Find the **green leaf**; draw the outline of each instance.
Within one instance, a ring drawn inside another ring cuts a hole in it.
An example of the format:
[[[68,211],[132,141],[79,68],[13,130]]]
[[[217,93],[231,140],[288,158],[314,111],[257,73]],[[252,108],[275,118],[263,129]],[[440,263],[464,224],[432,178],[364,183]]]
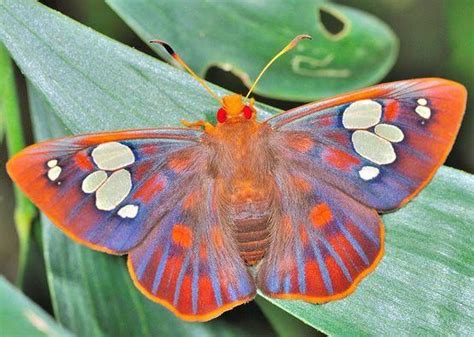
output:
[[[68,337],[73,335],[55,322],[53,318],[43,311],[40,307],[30,300],[16,288],[11,285],[0,275],[0,323],[1,335],[13,337],[15,336],[42,337],[48,336],[53,337]]]
[[[239,0],[229,1],[143,0],[105,0],[145,42],[157,38],[167,40],[191,67],[203,76],[212,65],[234,72],[248,86],[267,62],[296,35],[305,33],[313,36],[313,41],[302,41],[296,49],[276,62],[259,83],[255,92],[268,97],[291,100],[306,101],[328,96],[373,84],[383,78],[394,64],[398,51],[398,41],[392,31],[380,20],[362,11],[321,0],[303,0],[295,1],[279,0],[245,1]],[[320,10],[344,27],[338,34],[333,35],[326,31],[320,19]],[[160,46],[152,46],[160,55],[164,55]]]
[[[13,66],[7,49],[0,42],[0,144],[3,137],[3,132],[5,132],[7,148],[10,157],[20,151],[25,145],[21,120],[20,111],[16,88]],[[15,202],[15,209],[14,214],[16,230],[18,235],[20,248],[18,266],[17,283],[21,288],[23,284],[24,273],[27,262],[30,243],[30,235],[32,223],[36,213],[36,209],[26,196],[14,186]]]
[[[255,300],[258,305],[270,322],[277,333],[279,337],[292,337],[296,336],[301,337],[305,337],[326,336],[323,334],[317,332],[297,318],[292,315],[288,314],[288,312],[271,303],[260,296],[256,296]]]
[[[474,168],[474,152],[464,150],[474,148],[474,132],[472,132],[474,123],[474,98],[472,94],[474,87],[474,69],[473,65],[474,55],[474,21],[472,20],[473,4],[471,0],[458,0],[444,4],[446,22],[450,53],[448,61],[445,65],[447,71],[450,77],[456,79],[465,85],[471,93],[468,97],[467,111],[464,120],[464,126],[460,131],[463,146],[454,149],[457,151],[455,157],[466,167],[472,171]]]
[[[17,63],[33,85],[31,104],[34,109],[34,123],[40,130],[53,131],[41,133],[42,137],[64,134],[64,129],[77,133],[86,131],[175,124],[180,117],[195,119],[214,112],[218,105],[186,74],[102,36],[40,5],[24,0],[0,3],[0,37],[9,49]],[[273,301],[276,305],[308,324],[331,334],[345,334],[352,333],[386,335],[407,334],[473,334],[472,319],[474,315],[470,301],[474,294],[471,286],[473,246],[472,230],[474,181],[472,176],[452,169],[443,168],[429,187],[414,201],[400,211],[384,216],[387,230],[386,255],[378,269],[362,282],[356,293],[344,300],[319,306],[293,301]],[[55,311],[60,321],[79,335],[162,335],[235,334],[235,327],[220,319],[204,325],[181,323],[161,307],[146,300],[131,284],[122,259],[91,251],[73,243],[52,226],[45,226],[44,234],[46,258]],[[261,113],[273,112],[270,108],[260,106]]]

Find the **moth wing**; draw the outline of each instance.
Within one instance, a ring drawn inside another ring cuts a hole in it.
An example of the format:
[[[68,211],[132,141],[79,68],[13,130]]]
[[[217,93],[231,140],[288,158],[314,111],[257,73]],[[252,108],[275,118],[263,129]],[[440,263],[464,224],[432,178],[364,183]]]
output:
[[[407,202],[427,184],[445,160],[454,142],[464,113],[466,101],[466,89],[458,83],[442,79],[430,78],[388,83],[299,107],[271,118],[266,122],[277,131],[272,142],[283,162],[291,162],[300,167],[309,169],[322,181],[342,191],[366,205],[381,211],[387,211],[400,207]]]
[[[206,158],[205,150],[199,144],[200,132],[192,130],[172,129],[155,129],[102,133],[62,138],[33,145],[23,150],[8,162],[7,169],[11,177],[24,192],[48,217],[57,226],[74,240],[93,249],[114,254],[124,254],[141,242],[148,232],[158,223],[160,218],[172,207],[177,190],[186,184],[204,165]]]
[[[142,243],[129,253],[128,262],[129,270],[136,286],[149,298],[164,305],[182,319],[193,321],[207,321],[236,306],[249,301],[255,296],[255,284],[238,252],[237,248],[228,228],[220,219],[217,213],[217,197],[214,192],[214,179],[200,175],[181,192],[179,200],[160,221],[160,225],[154,228]]]
[[[326,184],[322,184],[310,174],[295,170],[290,165],[278,168],[275,174],[277,188],[280,194],[281,210],[281,221],[275,221],[274,234],[266,255],[262,261],[257,274],[257,287],[270,297],[288,299],[299,299],[315,303],[320,303],[342,298],[353,292],[365,275],[374,270],[383,255],[384,231],[380,217],[376,211],[356,201],[337,189]]]
[[[186,129],[157,129],[104,133],[64,138],[45,142],[28,147],[8,162],[7,169],[12,178],[34,203],[60,228],[73,239],[93,249],[114,254],[129,254],[128,263],[130,273],[137,287],[151,299],[161,303],[182,318],[188,320],[208,320],[235,306],[252,299],[255,294],[255,285],[223,225],[218,218],[213,196],[213,182],[206,175],[208,160],[207,149],[200,144],[201,131]]]

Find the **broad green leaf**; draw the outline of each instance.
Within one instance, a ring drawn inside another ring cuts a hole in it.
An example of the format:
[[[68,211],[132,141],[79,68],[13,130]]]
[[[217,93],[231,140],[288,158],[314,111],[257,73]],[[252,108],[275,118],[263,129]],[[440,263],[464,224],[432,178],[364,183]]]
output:
[[[3,137],[3,133],[5,133],[6,142],[8,153],[10,157],[20,151],[25,145],[21,120],[20,109],[16,90],[16,86],[12,61],[6,48],[0,42],[0,143],[1,144]],[[24,272],[27,262],[30,243],[30,235],[33,219],[36,214],[36,209],[32,204],[20,190],[14,187],[15,201],[16,204],[14,214],[16,230],[18,235],[20,248],[18,266],[17,283],[21,288],[23,284]]]
[[[279,337],[292,337],[296,336],[301,337],[308,337],[325,336],[325,335],[312,329],[311,327],[292,315],[260,296],[256,296],[255,300],[258,305],[270,322],[277,333]]]
[[[457,79],[465,85],[470,92],[468,99],[468,112],[465,116],[464,126],[460,132],[463,142],[463,147],[455,148],[458,159],[465,166],[474,171],[474,152],[465,150],[474,148],[474,98],[472,94],[474,87],[474,69],[473,65],[474,59],[474,22],[472,18],[472,14],[474,10],[474,3],[470,0],[459,0],[454,2],[444,3],[447,30],[450,50],[449,60],[445,65],[450,76]]]
[[[34,337],[44,337],[48,336],[53,337],[72,337],[73,335],[62,327],[51,317],[38,306],[24,295],[21,291],[10,284],[0,275],[0,335],[11,337],[23,336]]]
[[[314,40],[301,42],[297,49],[276,62],[259,83],[255,92],[268,97],[301,101],[307,101],[370,85],[382,79],[394,64],[398,51],[398,40],[388,26],[368,13],[322,0],[264,0],[258,1],[244,0],[223,1],[149,0],[105,0],[145,41],[158,38],[169,41],[195,71],[203,75],[213,65],[233,72],[248,86],[267,62],[295,36],[303,33],[312,35]],[[341,23],[342,30],[334,36],[326,30],[320,19],[320,10]],[[155,50],[162,55],[161,47],[153,46]]]
[[[0,36],[24,73],[33,84],[32,97],[35,124],[42,130],[52,129],[53,133],[41,133],[43,137],[62,134],[69,130],[75,133],[101,129],[112,129],[174,124],[180,118],[199,118],[215,111],[216,105],[189,76],[83,27],[42,6],[24,0],[0,4]],[[340,301],[320,306],[291,301],[277,301],[276,305],[308,324],[331,334],[352,333],[394,335],[401,332],[447,334],[454,332],[472,335],[472,303],[472,259],[473,177],[464,173],[444,168],[428,188],[413,202],[398,212],[384,216],[387,229],[386,255],[381,264],[360,286],[354,295]],[[56,313],[61,322],[80,335],[104,335],[113,331],[117,337],[134,329],[130,335],[145,333],[166,335],[163,329],[176,335],[204,333],[222,335],[224,321],[219,319],[212,324],[201,325],[180,323],[165,310],[145,299],[131,284],[122,259],[94,252],[74,244],[53,227],[45,226],[44,232],[46,259]],[[261,107],[261,113],[272,112],[268,107]]]

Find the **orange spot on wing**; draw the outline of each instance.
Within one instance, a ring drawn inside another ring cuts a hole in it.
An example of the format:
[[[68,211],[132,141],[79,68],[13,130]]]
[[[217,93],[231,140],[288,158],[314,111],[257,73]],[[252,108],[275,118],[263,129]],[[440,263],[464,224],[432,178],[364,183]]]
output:
[[[343,151],[333,148],[325,150],[325,154],[324,158],[329,161],[332,165],[340,169],[346,170],[349,169],[354,166],[360,164],[360,160],[357,158]]]
[[[90,159],[90,158],[86,151],[80,151],[82,152],[78,152],[74,157],[75,162],[77,166],[81,168],[83,170],[90,170],[94,169],[94,166]]]
[[[289,137],[289,139],[288,146],[294,150],[300,152],[304,152],[302,153],[309,151],[312,147],[314,143],[314,142],[308,135],[302,134],[294,134]]]
[[[172,233],[172,240],[178,245],[184,248],[190,248],[192,244],[192,233],[190,228],[183,224],[176,224],[173,226]]]
[[[197,193],[192,193],[185,197],[185,198],[183,202],[183,207],[184,209],[188,209],[192,207],[195,203],[197,198]]]
[[[173,171],[178,172],[183,171],[189,164],[189,159],[187,158],[181,158],[175,157],[177,158],[171,158],[169,161],[168,165]]]
[[[143,183],[143,185],[139,187],[139,188],[134,195],[134,198],[139,199],[146,203],[150,201],[155,195],[163,190],[165,183],[162,179],[156,179],[156,177],[152,177]]]
[[[301,191],[306,192],[312,191],[311,190],[311,185],[308,181],[301,177],[294,175],[292,176],[291,177],[292,181],[295,187]]]
[[[325,226],[330,222],[332,221],[332,214],[331,210],[327,204],[325,203],[320,203],[322,204],[318,204],[311,209],[310,214],[310,218],[313,224],[316,228],[321,228]]]
[[[383,120],[386,122],[394,121],[397,118],[399,110],[399,103],[395,100],[392,101],[386,105],[383,114]]]

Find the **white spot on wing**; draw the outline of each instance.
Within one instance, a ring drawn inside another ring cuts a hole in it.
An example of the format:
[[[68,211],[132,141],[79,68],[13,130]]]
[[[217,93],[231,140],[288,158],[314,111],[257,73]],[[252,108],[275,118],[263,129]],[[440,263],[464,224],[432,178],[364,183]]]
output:
[[[418,104],[423,106],[427,105],[428,102],[427,101],[425,98],[419,98],[417,101]]]
[[[118,211],[118,215],[123,218],[135,218],[138,213],[138,211],[139,207],[136,205],[129,204],[124,206]]]
[[[418,115],[425,119],[429,119],[431,115],[431,110],[429,107],[425,106],[424,106],[418,105],[415,110]]]
[[[100,186],[96,192],[96,207],[101,210],[110,211],[117,207],[127,196],[131,190],[132,186],[131,175],[127,170],[123,169],[115,172]]]
[[[379,175],[380,171],[377,167],[369,166],[363,166],[359,171],[359,175],[363,180],[368,181],[373,179]]]
[[[47,163],[47,165],[50,169],[51,168],[55,167],[58,163],[58,160],[54,159],[51,160],[50,159]]]
[[[87,176],[83,181],[82,184],[82,188],[83,192],[88,193],[92,193],[94,192],[106,181],[107,177],[107,173],[103,171],[95,171]]]
[[[388,141],[368,131],[362,130],[356,130],[352,135],[352,141],[354,148],[358,154],[367,159],[375,163],[380,165],[389,164],[396,160],[396,155],[393,148],[392,144]]]
[[[375,126],[375,133],[379,136],[388,140],[392,142],[399,142],[403,140],[404,139],[404,135],[401,129],[396,126],[388,124],[379,124]]]
[[[382,115],[382,106],[378,103],[374,101],[366,99],[368,100],[363,100],[357,101],[349,105],[344,112],[342,120],[344,127],[348,129],[362,129],[371,127],[379,123]]]
[[[134,155],[131,149],[127,146],[123,144],[116,142],[109,142],[98,145],[92,152],[92,156],[93,160],[98,167],[103,170],[109,170],[111,171],[119,169],[131,164],[135,161]]]
[[[60,175],[62,170],[61,167],[57,166],[54,166],[48,170],[48,178],[52,181],[56,181]]]

